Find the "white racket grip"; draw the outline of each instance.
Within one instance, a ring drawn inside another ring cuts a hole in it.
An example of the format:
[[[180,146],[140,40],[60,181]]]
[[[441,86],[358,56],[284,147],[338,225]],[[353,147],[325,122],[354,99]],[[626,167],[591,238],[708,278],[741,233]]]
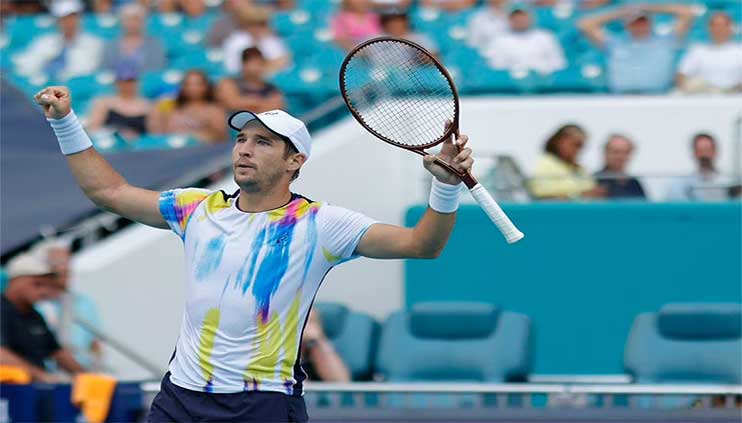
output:
[[[501,208],[490,194],[481,184],[476,184],[470,191],[473,197],[499,229],[509,244],[515,243],[523,238],[524,234],[518,230]]]

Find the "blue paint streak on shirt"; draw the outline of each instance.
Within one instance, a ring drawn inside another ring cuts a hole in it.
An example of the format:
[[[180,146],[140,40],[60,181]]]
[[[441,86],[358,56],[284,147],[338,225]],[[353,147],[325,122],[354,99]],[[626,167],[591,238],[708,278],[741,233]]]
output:
[[[221,261],[226,243],[225,242],[226,238],[223,236],[219,236],[209,241],[204,252],[199,261],[197,268],[196,279],[200,281],[207,277],[212,272],[218,268]]]
[[[252,281],[255,271],[257,260],[263,247],[263,243],[268,229],[264,228],[257,234],[252,246],[247,268],[249,269],[247,277],[242,280],[242,276],[245,268],[243,267],[240,271],[237,277],[237,282],[242,284],[242,293],[245,294]]]
[[[295,219],[290,218],[278,222],[278,223],[269,227],[270,233],[268,239],[269,241],[265,247],[266,251],[258,269],[252,291],[255,298],[259,315],[263,322],[267,322],[269,314],[270,303],[270,299],[277,289],[288,267],[290,246],[296,222]]]
[[[316,217],[316,210],[312,210],[309,215],[309,220],[307,228],[307,256],[303,275],[302,280],[302,285],[306,279],[311,265],[313,260],[313,256],[316,248],[318,235],[317,236]]]

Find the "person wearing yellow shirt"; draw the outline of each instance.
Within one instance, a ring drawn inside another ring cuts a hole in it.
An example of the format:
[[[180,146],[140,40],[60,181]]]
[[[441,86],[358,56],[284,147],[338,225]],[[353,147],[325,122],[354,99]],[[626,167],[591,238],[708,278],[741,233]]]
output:
[[[544,148],[545,152],[538,162],[529,183],[529,188],[533,196],[538,199],[558,199],[591,198],[601,198],[605,196],[605,189],[599,186],[588,172],[577,163],[577,159],[586,139],[586,133],[579,125],[568,124],[561,127],[547,139]]]

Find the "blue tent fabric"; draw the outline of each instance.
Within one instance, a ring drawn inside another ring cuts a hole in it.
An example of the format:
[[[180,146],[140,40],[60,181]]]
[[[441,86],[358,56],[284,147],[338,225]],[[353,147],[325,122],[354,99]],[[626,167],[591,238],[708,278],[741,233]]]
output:
[[[96,208],[83,194],[75,182],[60,151],[52,131],[41,113],[24,94],[2,79],[0,89],[0,246],[3,256],[39,236],[39,229],[45,226],[57,227],[69,224],[94,212]],[[134,185],[154,189],[167,189],[186,175],[199,169],[213,168],[218,162],[229,163],[230,143],[210,146],[202,146],[172,150],[131,152],[111,154],[106,156],[111,164]]]

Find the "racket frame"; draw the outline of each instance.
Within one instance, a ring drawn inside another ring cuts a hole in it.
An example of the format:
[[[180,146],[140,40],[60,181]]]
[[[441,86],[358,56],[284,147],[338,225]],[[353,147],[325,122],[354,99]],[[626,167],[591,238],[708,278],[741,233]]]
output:
[[[459,136],[459,122],[460,108],[458,91],[450,74],[442,63],[426,49],[420,45],[408,40],[384,36],[374,38],[361,43],[352,49],[346,56],[341,65],[339,75],[339,83],[341,94],[352,115],[367,131],[383,141],[400,148],[425,156],[430,155],[425,149],[436,146],[450,138]],[[438,71],[442,74],[452,91],[454,103],[454,117],[452,122],[448,124],[443,135],[437,139],[428,143],[417,146],[413,146],[396,141],[382,135],[368,125],[364,120],[361,114],[351,103],[344,83],[347,66],[357,53],[368,46],[381,42],[393,42],[406,44],[426,54]],[[460,177],[469,190],[479,184],[470,172],[462,172],[443,160],[436,158],[436,163]]]

